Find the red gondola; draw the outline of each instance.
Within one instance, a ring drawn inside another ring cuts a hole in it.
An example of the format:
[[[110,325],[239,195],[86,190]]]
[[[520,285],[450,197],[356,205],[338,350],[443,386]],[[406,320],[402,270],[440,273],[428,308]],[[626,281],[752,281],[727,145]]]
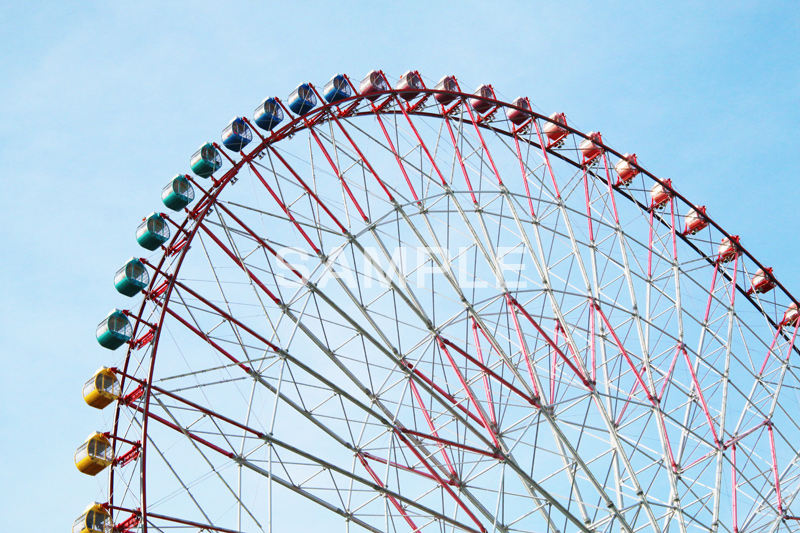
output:
[[[657,209],[663,207],[668,202],[672,195],[671,188],[671,180],[663,180],[663,182],[657,182],[651,189],[651,201],[652,199],[651,209]]]
[[[789,305],[784,314],[783,320],[781,324],[782,326],[786,326],[795,325],[800,317],[800,309],[798,309],[798,306],[795,302]]]
[[[560,144],[568,134],[568,131],[562,126],[566,126],[567,124],[566,118],[564,113],[554,113],[549,117],[552,122],[546,122],[543,131],[544,135],[548,138],[548,147]]]
[[[722,239],[721,243],[718,249],[718,262],[723,263],[730,261],[741,254],[741,250],[739,248],[739,236],[733,236],[730,238],[726,237]]]
[[[402,74],[396,86],[396,90],[401,91],[400,97],[407,101],[412,100],[418,96],[424,87],[421,77],[418,72],[409,70]]]
[[[506,113],[509,120],[513,123],[518,126],[527,121],[531,116],[529,112],[530,110],[530,103],[526,97],[519,97],[512,102],[512,105],[522,109],[508,108],[506,109]]]
[[[359,94],[366,97],[369,101],[374,101],[380,97],[380,93],[389,90],[389,87],[385,80],[382,72],[378,70],[371,70],[360,83],[359,88]]]
[[[602,149],[600,145],[595,143],[602,143],[602,138],[600,132],[590,132],[587,139],[584,139],[579,146],[583,159],[583,163],[586,164],[592,161],[602,153]]]
[[[454,93],[458,91],[458,87],[454,76],[445,76],[439,81],[435,87],[435,90],[440,91],[446,91],[446,93],[438,93],[434,95],[435,100],[440,104],[445,105],[455,100],[456,96],[455,94],[446,94],[449,93]]]
[[[469,102],[472,108],[477,112],[483,114],[493,107],[491,103],[479,98],[470,98]],[[474,94],[478,97],[496,99],[491,85],[485,85],[485,84],[478,87]]]
[[[771,291],[776,285],[776,284],[772,275],[773,268],[769,268],[765,269],[758,269],[751,281],[753,286],[748,290],[748,294],[757,293],[762,294]]]
[[[685,228],[683,233],[684,235],[695,234],[708,226],[708,222],[705,216],[706,209],[705,206],[696,206],[688,212],[685,218]]]
[[[615,167],[618,177],[617,185],[628,185],[639,172],[637,168],[633,165],[637,164],[637,159],[635,154],[624,154],[622,158],[617,163]]]

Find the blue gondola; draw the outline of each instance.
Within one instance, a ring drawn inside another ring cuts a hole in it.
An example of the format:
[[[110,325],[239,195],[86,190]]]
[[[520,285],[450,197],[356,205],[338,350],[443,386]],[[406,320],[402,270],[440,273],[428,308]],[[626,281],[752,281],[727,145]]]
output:
[[[323,96],[327,102],[332,103],[352,96],[352,91],[349,84],[344,75],[339,74],[334,76],[324,87],[323,92]]]
[[[136,237],[138,243],[144,248],[153,251],[159,248],[163,243],[167,241],[170,235],[169,228],[165,219],[156,213],[153,213],[145,218],[142,224],[137,228]]]
[[[96,337],[99,344],[107,349],[114,350],[126,343],[131,339],[132,333],[132,328],[130,323],[124,313],[119,310],[113,310],[98,324],[96,332]]]
[[[166,207],[175,211],[181,210],[194,200],[194,191],[186,175],[177,174],[162,190],[162,201]]]
[[[284,117],[283,111],[275,98],[267,98],[254,110],[254,119],[259,128],[270,131],[282,121]]]
[[[248,144],[252,141],[252,133],[250,129],[241,117],[235,117],[222,132],[222,141],[224,146],[228,149],[235,152],[239,152]]]
[[[190,163],[193,172],[200,177],[206,178],[210,176],[221,167],[222,163],[221,157],[217,150],[212,143],[204,143],[191,158]]]
[[[309,84],[300,84],[290,95],[288,99],[288,106],[293,112],[299,115],[304,115],[314,107],[316,106],[317,102],[316,97]]]
[[[371,70],[361,82],[359,86],[359,93],[371,101],[375,101],[379,96],[377,93],[389,90],[389,87],[384,78],[383,74],[377,70]]]
[[[149,275],[143,263],[135,258],[131,258],[116,274],[114,280],[116,290],[123,295],[130,297],[137,295],[149,284]]]

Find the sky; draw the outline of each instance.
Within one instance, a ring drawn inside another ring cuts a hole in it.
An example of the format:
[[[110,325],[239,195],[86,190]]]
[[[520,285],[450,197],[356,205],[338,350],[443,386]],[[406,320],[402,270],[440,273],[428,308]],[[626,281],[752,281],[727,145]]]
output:
[[[659,176],[672,179],[678,190],[707,211],[778,276],[789,290],[800,296],[800,244],[795,135],[800,131],[800,13],[795,2],[598,2],[594,1],[396,2],[160,2],[10,2],[0,0],[0,168],[6,229],[0,233],[0,351],[5,368],[0,377],[0,519],[7,531],[35,521],[37,530],[67,529],[90,500],[102,498],[102,480],[79,475],[72,463],[73,450],[95,429],[109,426],[108,413],[91,412],[80,396],[82,383],[111,356],[94,341],[94,327],[109,310],[122,304],[111,283],[116,270],[130,256],[139,253],[133,235],[140,219],[154,209],[162,186],[177,172],[186,172],[190,155],[207,139],[216,139],[233,115],[248,115],[266,95],[287,95],[299,82],[323,83],[340,71],[358,79],[375,67],[397,75],[412,68],[433,79],[452,74],[470,87],[489,82],[507,100],[527,95],[539,112],[563,111],[579,130],[601,130],[604,142],[622,152],[637,152],[641,164]]]

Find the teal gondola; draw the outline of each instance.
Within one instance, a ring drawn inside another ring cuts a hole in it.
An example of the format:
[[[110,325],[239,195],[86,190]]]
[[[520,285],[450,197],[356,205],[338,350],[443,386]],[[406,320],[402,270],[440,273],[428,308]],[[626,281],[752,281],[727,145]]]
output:
[[[222,132],[222,141],[224,146],[228,149],[235,152],[239,152],[248,144],[252,141],[252,132],[248,126],[241,117],[235,117]]]
[[[270,131],[282,121],[284,117],[283,111],[275,98],[267,98],[254,110],[254,118],[255,122],[258,127],[267,131]]]
[[[323,96],[328,103],[333,103],[348,98],[352,96],[352,91],[348,82],[344,75],[338,74],[333,77],[323,88]]]
[[[130,297],[137,295],[149,284],[149,275],[143,263],[135,258],[131,258],[116,274],[114,280],[116,290],[123,295]]]
[[[130,340],[132,335],[132,328],[130,322],[122,311],[118,310],[113,310],[107,315],[105,319],[98,324],[96,332],[96,337],[99,344],[104,347],[111,350],[115,350]]]
[[[142,224],[137,228],[136,237],[138,243],[144,248],[148,250],[153,251],[167,241],[170,235],[169,228],[166,221],[157,213],[153,213],[145,218]]]
[[[177,174],[163,189],[161,196],[163,204],[170,209],[176,211],[181,210],[194,200],[194,191],[186,175]]]
[[[193,172],[200,177],[206,178],[210,176],[221,167],[222,163],[221,157],[217,150],[212,143],[204,143],[191,158],[190,163]]]
[[[309,84],[301,84],[292,92],[288,98],[288,106],[293,112],[299,115],[303,115],[310,111],[317,103],[316,97]]]

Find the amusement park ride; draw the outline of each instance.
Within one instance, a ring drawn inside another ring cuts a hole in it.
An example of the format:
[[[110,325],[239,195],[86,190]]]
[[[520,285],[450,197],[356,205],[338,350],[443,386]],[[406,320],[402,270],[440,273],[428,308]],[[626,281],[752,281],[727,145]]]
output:
[[[122,354],[87,380],[82,393],[89,407],[114,410],[112,427],[92,433],[75,453],[75,466],[86,475],[108,474],[108,492],[74,522],[73,533],[185,530],[229,532],[319,530],[514,532],[699,531],[740,533],[800,529],[794,507],[800,484],[798,301],[743,245],[666,180],[654,176],[631,154],[614,151],[598,132],[581,133],[562,114],[540,115],[525,96],[506,104],[488,84],[466,93],[452,75],[429,88],[416,70],[404,73],[393,87],[383,71],[372,71],[358,84],[339,74],[322,87],[303,83],[286,99],[266,98],[250,117],[236,117],[223,129],[221,143],[207,141],[190,159],[191,174],[177,174],[162,190],[163,205],[173,213],[153,212],[136,229],[136,240],[150,255],[128,259],[113,279],[117,292],[135,303],[110,312],[96,328],[99,345]]]

